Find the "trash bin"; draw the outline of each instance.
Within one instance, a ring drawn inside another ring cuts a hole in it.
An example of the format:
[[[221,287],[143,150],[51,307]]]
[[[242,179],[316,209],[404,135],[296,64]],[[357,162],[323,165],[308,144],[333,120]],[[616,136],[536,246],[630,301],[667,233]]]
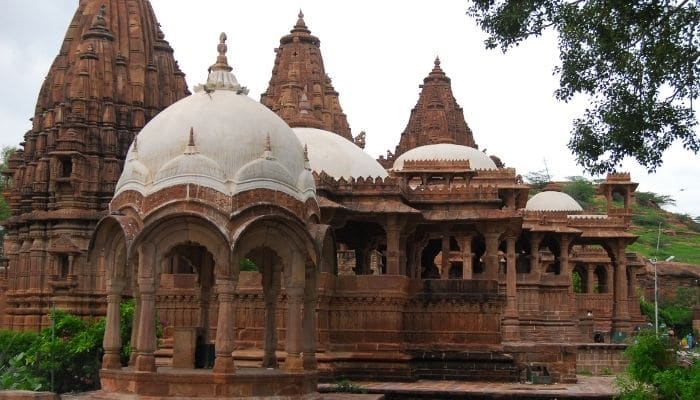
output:
[[[552,377],[548,371],[546,364],[536,363],[529,363],[527,366],[527,380],[534,384],[552,384]]]

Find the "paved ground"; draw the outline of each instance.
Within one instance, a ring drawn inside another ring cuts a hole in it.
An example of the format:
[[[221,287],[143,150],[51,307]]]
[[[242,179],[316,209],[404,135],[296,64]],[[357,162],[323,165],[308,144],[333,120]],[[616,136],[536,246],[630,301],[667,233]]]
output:
[[[613,386],[613,377],[591,377],[579,376],[579,381],[575,384],[536,385],[521,383],[501,383],[421,380],[414,382],[353,382],[369,393],[385,394],[387,398],[394,399],[407,398],[438,398],[445,399],[449,398],[490,399],[509,399],[514,398],[525,399],[529,398],[536,399],[576,398],[593,399],[612,399],[615,393]],[[334,384],[319,384],[319,391],[332,390]]]
[[[579,376],[576,384],[535,385],[522,383],[500,383],[422,380],[414,382],[367,382],[357,381],[352,383],[365,390],[366,394],[331,393],[335,384],[329,383],[319,384],[319,390],[322,394],[323,400],[379,400],[383,398],[394,399],[537,399],[612,399],[615,393],[613,386],[614,377],[597,377]],[[82,400],[90,398],[90,392],[77,395],[62,395],[61,400]]]

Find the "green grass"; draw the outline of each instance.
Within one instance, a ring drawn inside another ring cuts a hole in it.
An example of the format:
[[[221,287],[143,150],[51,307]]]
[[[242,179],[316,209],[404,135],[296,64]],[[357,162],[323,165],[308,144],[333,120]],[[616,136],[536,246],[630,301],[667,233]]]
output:
[[[628,247],[628,251],[634,251],[647,258],[655,257],[661,261],[671,256],[675,256],[675,261],[698,265],[700,266],[700,235],[697,231],[697,223],[686,215],[667,212],[659,208],[635,205],[633,209],[634,213],[632,220],[632,232],[640,237],[635,243]],[[658,255],[656,251],[657,237],[660,238]],[[659,236],[659,223],[661,223],[661,233]]]

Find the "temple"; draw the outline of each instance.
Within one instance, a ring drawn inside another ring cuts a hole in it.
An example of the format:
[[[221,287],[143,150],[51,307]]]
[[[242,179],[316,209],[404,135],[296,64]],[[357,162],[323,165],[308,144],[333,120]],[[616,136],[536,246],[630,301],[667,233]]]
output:
[[[636,276],[642,265],[625,247],[637,238],[628,231],[635,185],[628,174],[612,174],[598,187],[609,203],[606,214],[588,214],[574,199],[552,187],[531,197],[518,172],[479,150],[439,59],[434,60],[394,153],[376,160],[362,149],[364,134],[354,137],[323,65],[319,39],[311,34],[302,14],[278,47],[269,85],[260,102],[250,98],[227,60],[226,34],[211,44],[213,65],[191,96],[147,0],[82,0],[40,94],[32,128],[4,175],[13,187],[6,195],[13,211],[3,249],[8,260],[3,329],[35,330],[48,325],[47,315],[53,306],[84,316],[107,315],[102,376],[103,398],[127,394],[150,398],[187,397],[242,397],[315,398],[318,379],[446,379],[516,381],[532,361],[546,366],[556,381],[574,382],[579,350],[621,340],[643,322],[636,296]],[[121,365],[119,303],[126,298],[136,301],[131,361]],[[156,319],[163,325],[164,337],[156,338]]]

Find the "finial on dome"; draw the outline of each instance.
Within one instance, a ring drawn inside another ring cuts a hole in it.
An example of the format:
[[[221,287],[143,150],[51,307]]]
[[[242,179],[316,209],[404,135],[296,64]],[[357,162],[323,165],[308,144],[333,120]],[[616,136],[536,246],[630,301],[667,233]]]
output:
[[[266,135],[264,152],[263,153],[262,157],[271,160],[275,159],[275,158],[272,153],[271,142],[269,131]]]
[[[193,127],[190,127],[189,134],[189,139],[188,144],[184,152],[182,153],[187,154],[196,154],[197,152],[195,145],[194,136],[194,131]]]
[[[304,20],[304,15],[301,9],[300,8],[298,15],[298,19],[291,32],[293,33],[296,32],[301,32],[310,33],[310,31],[307,27]]]
[[[311,171],[310,160],[309,162],[308,151],[308,145],[306,142],[304,145],[304,165],[305,169]]]
[[[216,61],[217,62],[210,67],[210,72],[215,71],[222,70],[231,72],[232,68],[228,63],[226,55],[227,51],[227,47],[226,42],[227,38],[226,33],[222,32],[219,37],[219,43],[217,46],[218,55]]]
[[[434,65],[437,67],[439,67],[441,62],[440,61],[439,56],[436,56],[435,60],[434,61]]]
[[[219,37],[219,43],[217,46],[218,55],[215,63],[209,67],[209,73],[207,83],[202,85],[198,85],[194,88],[195,92],[203,92],[210,93],[216,90],[232,90],[237,92],[237,94],[248,94],[248,89],[240,85],[232,72],[232,68],[228,63],[226,54],[227,50],[226,42],[227,38],[226,34],[222,32]]]
[[[434,66],[430,74],[434,76],[437,75],[443,78],[445,74],[441,68],[441,62],[438,55],[435,59],[434,62]]]

